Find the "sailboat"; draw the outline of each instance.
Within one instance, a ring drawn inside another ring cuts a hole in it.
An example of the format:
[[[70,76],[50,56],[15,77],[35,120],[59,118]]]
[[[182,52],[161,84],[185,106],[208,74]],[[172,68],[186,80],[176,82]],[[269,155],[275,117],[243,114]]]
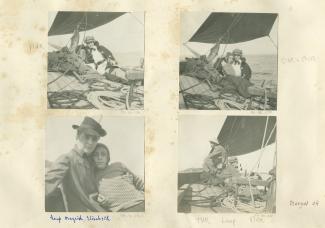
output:
[[[276,147],[274,146],[276,142],[276,116],[228,116],[225,121],[217,137],[220,144],[224,147],[227,152],[227,167],[234,168],[233,161],[235,160],[241,163],[242,158],[250,154],[254,155],[254,160],[251,160],[251,168],[243,170],[238,167],[227,176],[222,184],[212,184],[206,181],[204,177],[202,168],[189,168],[178,172],[178,212],[185,213],[201,213],[208,212],[225,213],[274,213],[276,209],[275,207],[276,185]],[[273,159],[271,159],[268,172],[260,171],[261,162],[266,153],[273,153]],[[272,148],[273,152],[268,148]]]
[[[60,11],[56,15],[48,33],[49,37],[54,36],[71,34],[71,38],[67,41],[64,47],[49,43],[49,46],[56,50],[48,53],[48,108],[90,109],[143,109],[143,82],[144,78],[143,61],[139,59],[139,66],[131,67],[123,67],[115,64],[111,64],[110,71],[106,71],[106,64],[102,64],[96,67],[92,67],[84,62],[77,52],[78,47],[83,43],[88,31],[110,23],[129,13],[125,12],[82,12]],[[83,33],[83,37],[79,34]]]
[[[221,63],[217,61],[224,57],[228,46],[232,44],[251,42],[259,38],[268,37],[272,45],[277,49],[277,47],[270,34],[277,18],[277,14],[271,13],[218,13],[212,12],[206,19],[198,29],[184,45],[192,54],[195,57],[189,57],[180,62],[180,91],[180,108],[183,109],[219,110],[217,109],[228,110],[275,110],[277,103],[277,94],[275,82],[270,80],[256,81],[246,81],[235,78],[231,80],[226,76],[227,80],[233,86],[232,91],[224,91],[220,82],[220,73],[216,70]],[[196,52],[189,44],[194,42],[213,45],[208,55]]]

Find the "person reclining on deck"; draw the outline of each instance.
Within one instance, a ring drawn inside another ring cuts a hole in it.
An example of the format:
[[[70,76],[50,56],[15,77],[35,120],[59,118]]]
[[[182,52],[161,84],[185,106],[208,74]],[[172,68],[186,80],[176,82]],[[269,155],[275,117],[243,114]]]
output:
[[[96,168],[95,173],[96,178],[98,185],[98,189],[99,193],[97,197],[97,201],[105,208],[109,211],[137,212],[143,212],[145,207],[144,202],[144,184],[142,180],[134,174],[125,166],[121,163],[117,162],[109,164],[110,160],[110,155],[109,150],[105,144],[98,143],[93,154],[93,159]]]
[[[106,72],[110,73],[116,68],[117,64],[117,62],[112,53],[112,52],[105,47],[99,44],[100,43],[96,40],[95,40],[93,36],[86,36],[85,41],[84,39],[84,44],[78,46],[76,50],[77,54],[82,58],[85,63],[89,65],[96,70],[101,74],[103,74]]]

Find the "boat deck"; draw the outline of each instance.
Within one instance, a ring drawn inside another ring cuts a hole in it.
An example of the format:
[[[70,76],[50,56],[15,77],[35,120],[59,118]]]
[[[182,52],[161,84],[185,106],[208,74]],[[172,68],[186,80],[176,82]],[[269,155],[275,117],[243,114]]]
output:
[[[132,85],[123,84],[115,81],[108,80],[103,76],[99,75],[86,77],[85,82],[81,82],[76,76],[68,74],[63,75],[61,72],[48,72],[48,107],[56,109],[60,108],[69,109],[123,109],[143,109],[143,87],[140,82],[140,79],[136,78]],[[136,82],[137,79],[140,83]]]
[[[216,186],[212,186],[200,184],[187,184],[182,186],[178,192],[179,200],[178,208],[178,212],[185,213],[234,213],[235,211],[230,208],[224,207],[220,205],[216,205],[217,201],[212,199],[216,198],[224,193],[224,190],[220,187]]]
[[[213,84],[214,89],[211,89],[211,87],[206,80],[200,80],[192,76],[180,75],[179,82],[180,88],[180,92],[179,109],[217,110],[232,109],[242,109],[253,110],[257,109],[264,110],[262,109],[271,110],[275,109],[276,105],[277,94],[273,91],[266,90],[263,86],[265,81],[263,80],[251,80],[254,86],[248,87],[248,91],[251,95],[250,101],[239,95],[230,93],[221,93],[221,89],[214,85]],[[264,103],[265,95],[267,95],[267,104]]]

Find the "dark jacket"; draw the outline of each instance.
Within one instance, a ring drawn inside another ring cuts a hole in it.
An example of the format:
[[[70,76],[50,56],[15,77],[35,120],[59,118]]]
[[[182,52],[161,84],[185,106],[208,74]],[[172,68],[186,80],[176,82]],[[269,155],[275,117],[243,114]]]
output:
[[[94,173],[94,169],[90,158],[84,155],[82,155],[74,148],[70,153],[60,156],[48,171],[45,176],[45,194],[46,198],[50,196],[56,189],[61,183],[62,185],[68,206],[68,210],[72,212],[76,212],[78,211],[82,212],[93,211],[103,211],[103,209],[97,205],[93,204],[89,199],[89,195],[97,192],[96,183]]]
[[[91,52],[91,49],[84,45],[79,45],[76,50],[76,53],[81,56],[81,57],[85,62],[87,64],[91,63],[95,63],[93,56]],[[101,45],[97,45],[97,49],[99,53],[100,52],[105,60],[106,60],[110,59],[115,61],[115,59],[111,51],[109,50],[105,47]],[[98,64],[97,62],[96,64]]]
[[[247,64],[245,59],[243,59],[241,63],[241,73],[242,77],[248,80],[249,81],[251,77],[252,72],[250,66]]]

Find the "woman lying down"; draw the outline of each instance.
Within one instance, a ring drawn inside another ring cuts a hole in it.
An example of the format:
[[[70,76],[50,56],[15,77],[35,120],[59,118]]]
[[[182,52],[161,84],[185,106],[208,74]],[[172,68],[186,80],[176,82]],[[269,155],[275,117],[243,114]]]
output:
[[[107,211],[111,211],[115,212],[119,211],[128,212],[144,212],[145,205],[144,202],[144,184],[142,180],[131,172],[130,170],[121,163],[117,162],[109,164],[110,160],[110,154],[108,148],[104,144],[98,143],[93,153],[93,160],[95,164],[95,174],[98,185],[98,195],[96,194],[95,200],[99,202],[101,206],[105,208]]]

